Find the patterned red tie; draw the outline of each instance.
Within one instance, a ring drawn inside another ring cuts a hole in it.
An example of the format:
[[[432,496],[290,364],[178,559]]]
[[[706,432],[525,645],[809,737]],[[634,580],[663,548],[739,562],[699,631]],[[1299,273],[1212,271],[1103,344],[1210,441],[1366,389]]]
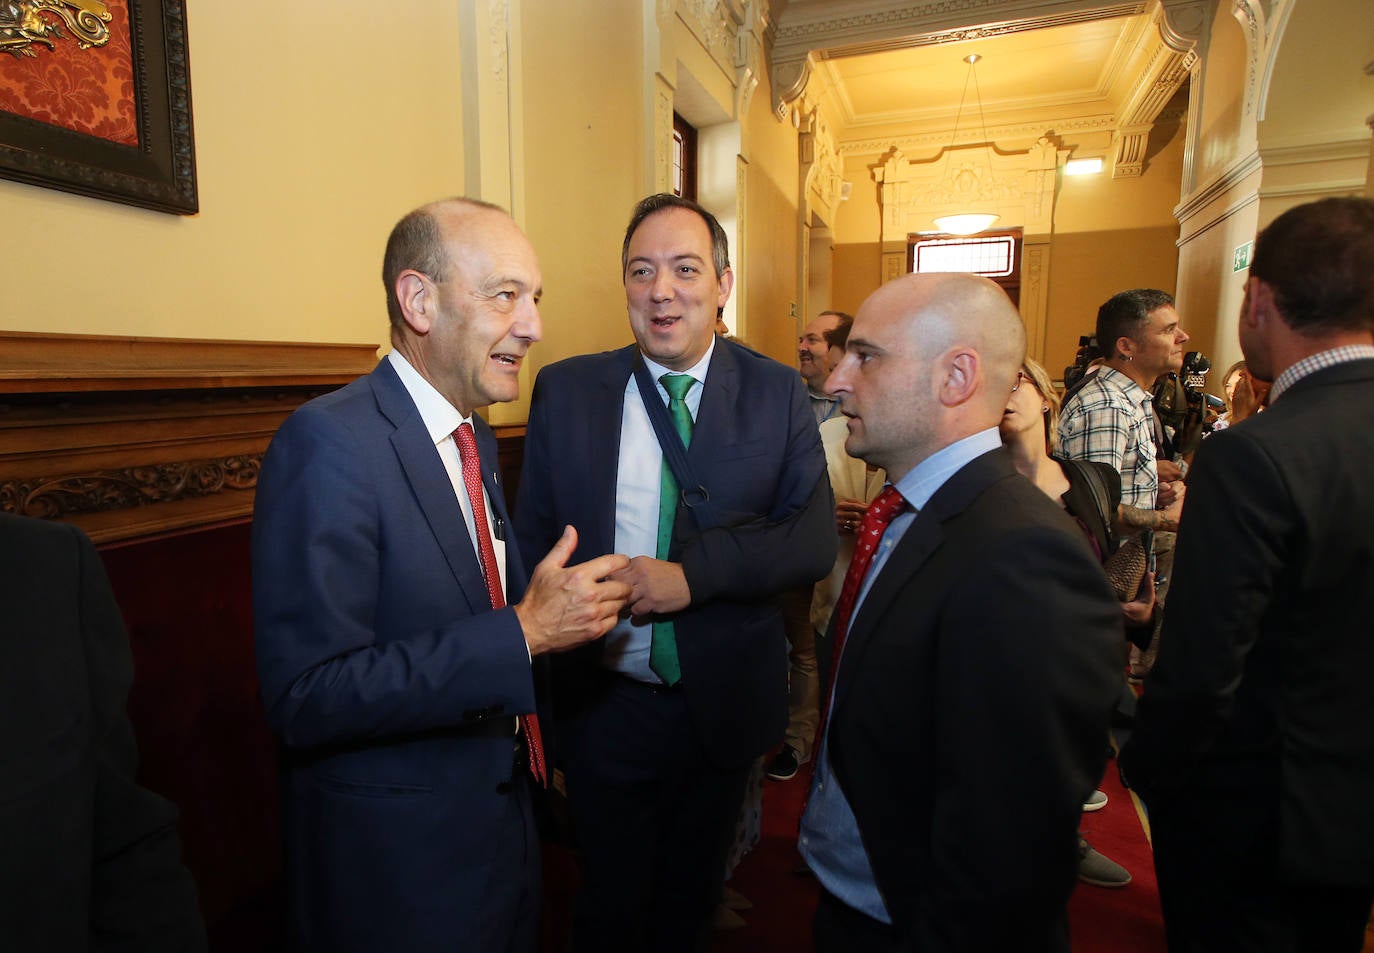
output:
[[[906,506],[906,499],[889,483],[869,505],[864,514],[856,541],[855,550],[844,580],[834,613],[832,629],[832,655],[827,690],[823,698],[819,737],[824,737],[831,699],[849,622],[866,574],[885,530],[891,522]]]
[[[475,535],[492,609],[499,610],[506,606],[497,560],[488,525],[480,468],[480,460],[471,423],[463,422],[452,435],[459,449],[463,480],[473,513]],[[540,785],[546,785],[545,763],[537,714],[531,713],[519,715],[519,722],[527,747],[531,772]]]

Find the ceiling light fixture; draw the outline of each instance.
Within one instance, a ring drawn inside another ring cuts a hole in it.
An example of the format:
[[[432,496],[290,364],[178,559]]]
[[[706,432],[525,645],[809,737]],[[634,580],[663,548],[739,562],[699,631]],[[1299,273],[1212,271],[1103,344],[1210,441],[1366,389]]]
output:
[[[990,139],[987,135],[986,127],[976,75],[976,64],[982,57],[978,54],[972,53],[962,59],[969,65],[958,109],[950,147],[951,153],[958,140],[958,134],[962,113],[970,82],[973,84],[987,160],[989,185],[994,181]],[[957,235],[972,235],[987,229],[1001,217],[995,212],[974,211],[970,210],[934,217],[933,222],[944,232]]]
[[[1104,161],[1102,157],[1094,157],[1092,158],[1081,158],[1068,160],[1065,164],[1063,172],[1067,176],[1088,175],[1102,173],[1104,166]]]

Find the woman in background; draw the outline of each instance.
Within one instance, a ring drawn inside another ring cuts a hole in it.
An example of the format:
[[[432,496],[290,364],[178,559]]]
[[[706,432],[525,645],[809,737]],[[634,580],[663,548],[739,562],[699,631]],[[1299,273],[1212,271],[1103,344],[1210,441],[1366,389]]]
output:
[[[1108,464],[1085,461],[1061,461],[1049,456],[1056,439],[1060,399],[1043,367],[1028,357],[1019,371],[1000,426],[1003,443],[1011,453],[1015,468],[1057,503],[1077,522],[1102,563],[1117,549],[1117,534],[1113,524],[1121,496],[1120,475]],[[1080,834],[1079,878],[1091,885],[1119,888],[1129,883],[1132,876],[1124,868],[1094,850]],[[1124,622],[1135,625],[1148,625],[1152,618],[1155,600],[1153,574],[1145,572],[1137,593],[1127,593],[1131,600],[1122,602]],[[1085,810],[1097,810],[1106,805],[1106,795],[1096,790],[1084,806]]]

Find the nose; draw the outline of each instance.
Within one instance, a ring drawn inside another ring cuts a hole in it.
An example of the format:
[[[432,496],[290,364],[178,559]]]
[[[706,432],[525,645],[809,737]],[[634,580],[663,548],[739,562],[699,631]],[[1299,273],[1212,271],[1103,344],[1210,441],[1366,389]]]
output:
[[[826,393],[832,395],[838,395],[849,392],[851,388],[851,377],[852,368],[857,360],[847,353],[835,366],[822,385],[822,390]]]
[[[511,330],[512,335],[518,339],[532,344],[542,339],[542,319],[536,303],[531,299],[517,314],[517,318]]]
[[[662,269],[655,273],[650,286],[650,293],[652,300],[659,302],[671,300],[673,296],[672,274],[670,270]]]
[[[1180,344],[1187,343],[1190,339],[1190,337],[1186,331],[1180,326],[1177,333]]]

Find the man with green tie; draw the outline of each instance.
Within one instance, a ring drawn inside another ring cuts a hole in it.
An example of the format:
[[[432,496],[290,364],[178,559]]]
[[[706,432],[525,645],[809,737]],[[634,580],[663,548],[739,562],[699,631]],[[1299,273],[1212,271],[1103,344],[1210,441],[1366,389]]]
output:
[[[786,645],[775,599],[779,593],[820,579],[833,563],[836,543],[823,451],[802,382],[794,370],[714,334],[715,317],[733,288],[726,236],[714,216],[693,202],[661,193],[639,203],[627,228],[621,257],[633,346],[574,358],[544,368],[535,382],[517,510],[520,548],[527,555],[546,553],[568,523],[578,527],[581,556],[617,552],[630,556],[630,567],[618,576],[632,585],[631,615],[589,648],[560,657],[555,676],[557,736],[582,868],[582,887],[574,911],[573,946],[575,950],[692,950],[703,940],[720,890],[726,854],[750,764],[779,742],[786,724]]]

